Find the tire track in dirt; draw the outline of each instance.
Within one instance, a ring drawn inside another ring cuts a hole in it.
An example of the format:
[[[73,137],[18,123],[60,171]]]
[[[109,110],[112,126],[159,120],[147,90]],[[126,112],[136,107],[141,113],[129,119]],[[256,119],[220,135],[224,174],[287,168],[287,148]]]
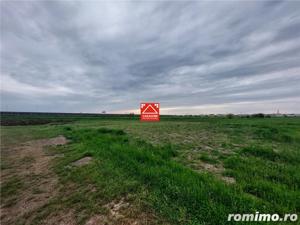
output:
[[[3,225],[16,224],[17,221],[25,215],[33,212],[48,203],[50,199],[51,199],[57,195],[58,176],[50,169],[50,161],[54,156],[50,156],[46,155],[43,149],[47,146],[54,146],[66,144],[67,142],[66,138],[62,136],[57,136],[59,137],[48,139],[43,139],[26,142],[22,145],[2,150],[2,156],[10,168],[1,171],[1,184],[7,182],[13,178],[16,177],[21,180],[24,184],[20,190],[18,190],[17,196],[10,196],[16,199],[8,205],[5,200],[1,202],[1,221]],[[30,224],[30,218],[28,218],[24,224]]]

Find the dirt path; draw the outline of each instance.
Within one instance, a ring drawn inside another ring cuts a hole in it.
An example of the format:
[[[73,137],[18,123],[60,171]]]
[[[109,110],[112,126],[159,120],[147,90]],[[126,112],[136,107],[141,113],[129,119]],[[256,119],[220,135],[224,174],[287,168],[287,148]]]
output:
[[[10,185],[6,186],[8,190],[1,202],[1,224],[5,225],[14,224],[22,218],[29,217],[23,224],[30,224],[30,213],[38,209],[44,205],[57,194],[58,177],[53,171],[49,169],[49,163],[54,156],[49,156],[45,154],[44,148],[47,146],[53,146],[66,144],[67,140],[62,136],[57,136],[59,137],[48,139],[44,139],[26,142],[20,146],[4,149],[2,151],[3,160],[7,166],[7,168],[1,171],[1,185]]]
[[[46,155],[46,146],[54,146],[66,144],[68,142],[62,135],[55,138],[37,140],[26,142],[19,146],[7,148],[1,150],[2,161],[5,165],[6,169],[1,170],[1,186],[6,186],[4,195],[1,200],[1,225],[11,225],[18,224],[31,225],[38,211],[42,210],[46,210],[45,207],[49,201],[64,194],[59,192],[59,183],[58,177],[51,168],[50,161],[56,157],[61,157],[61,154],[53,155]],[[93,215],[86,221],[85,225],[146,225],[155,224],[156,219],[153,213],[145,213],[128,203],[125,198],[110,202],[102,207],[108,212],[97,215]],[[50,225],[77,225],[76,214],[73,209],[68,208],[52,213],[41,220],[39,224]],[[73,163],[72,166],[79,167],[91,162],[92,157],[85,157]]]

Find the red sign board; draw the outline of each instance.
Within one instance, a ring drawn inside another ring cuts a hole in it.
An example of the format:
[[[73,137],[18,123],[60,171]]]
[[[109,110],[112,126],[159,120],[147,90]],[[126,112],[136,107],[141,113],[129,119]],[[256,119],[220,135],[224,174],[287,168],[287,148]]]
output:
[[[159,113],[159,108],[160,104],[158,103],[141,103],[140,106],[140,120],[143,121],[158,121],[160,120]]]

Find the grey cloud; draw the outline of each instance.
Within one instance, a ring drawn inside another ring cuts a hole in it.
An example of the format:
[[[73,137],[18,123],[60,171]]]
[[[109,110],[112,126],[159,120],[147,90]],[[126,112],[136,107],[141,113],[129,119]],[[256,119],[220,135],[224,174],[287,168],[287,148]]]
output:
[[[275,108],[282,106],[287,111],[295,111],[295,102],[300,100],[299,32],[300,16],[300,3],[295,1],[207,2],[151,2],[43,1],[28,1],[24,2],[10,1],[1,1],[1,91],[2,101],[1,110],[35,111],[90,112],[100,112],[104,109],[110,112],[126,112],[137,109],[141,101],[161,101],[161,107],[174,109],[168,113],[188,113],[209,105],[224,105],[219,110],[223,109],[237,111],[239,106],[250,101],[257,112],[267,110],[259,102],[268,102],[268,105],[278,104]],[[245,110],[245,105],[240,109]]]

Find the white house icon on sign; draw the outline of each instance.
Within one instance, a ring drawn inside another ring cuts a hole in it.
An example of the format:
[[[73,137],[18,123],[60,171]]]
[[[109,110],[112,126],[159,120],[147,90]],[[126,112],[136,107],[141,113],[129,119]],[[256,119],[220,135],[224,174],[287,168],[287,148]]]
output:
[[[158,114],[157,110],[151,105],[148,105],[142,113],[147,114]],[[156,104],[155,105],[158,109],[158,104]],[[142,106],[141,108],[143,108]]]

